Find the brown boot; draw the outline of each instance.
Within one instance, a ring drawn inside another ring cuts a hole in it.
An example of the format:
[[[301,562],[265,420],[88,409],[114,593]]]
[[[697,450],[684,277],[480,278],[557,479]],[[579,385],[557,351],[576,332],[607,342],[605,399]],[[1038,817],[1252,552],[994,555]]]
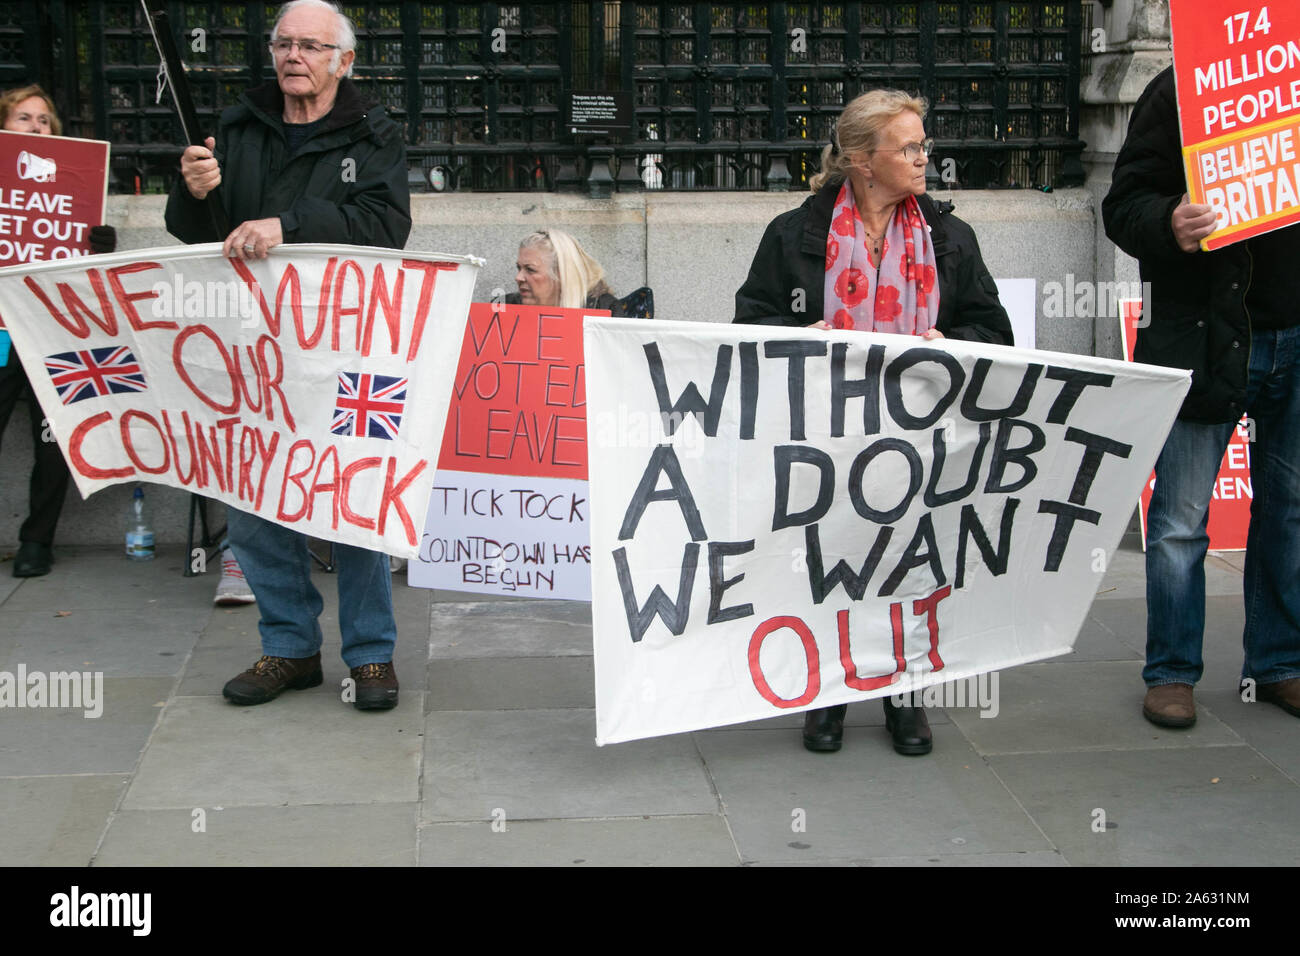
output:
[[[297,659],[263,656],[250,668],[228,682],[223,689],[223,695],[234,704],[245,705],[257,705],[272,700],[286,689],[305,689],[322,684],[323,677],[319,652],[309,658]]]
[[[355,683],[354,688],[355,692],[354,707],[360,710],[386,710],[395,707],[398,702],[399,685],[392,662],[368,663],[351,669],[350,673]]]
[[[1257,699],[1262,702],[1274,703],[1293,716],[1300,717],[1300,677],[1275,682],[1257,685]]]
[[[1184,683],[1169,683],[1155,686],[1149,688],[1145,697],[1143,707],[1143,716],[1149,721],[1159,726],[1170,728],[1186,728],[1192,726],[1196,720],[1192,685]]]

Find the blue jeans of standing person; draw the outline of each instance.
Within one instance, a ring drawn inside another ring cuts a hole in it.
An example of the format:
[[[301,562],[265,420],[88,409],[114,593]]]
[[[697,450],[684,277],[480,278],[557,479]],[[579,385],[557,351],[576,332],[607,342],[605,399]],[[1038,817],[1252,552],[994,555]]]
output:
[[[322,634],[318,619],[324,600],[311,581],[311,562],[306,535],[234,508],[227,509],[228,541],[256,598],[261,617],[259,624],[264,655],[288,658],[310,658],[322,648]],[[396,638],[388,555],[350,545],[334,544],[343,660],[350,668],[392,661]]]
[[[1252,337],[1246,410],[1253,439],[1249,446],[1253,497],[1244,573],[1245,620],[1243,676],[1262,684],[1300,677],[1300,327],[1273,332],[1254,332]],[[1204,561],[1208,547],[1207,520],[1213,486],[1235,423],[1207,425],[1176,420],[1156,465],[1156,482],[1148,513],[1146,568],[1148,623],[1144,680],[1148,686],[1172,683],[1195,684],[1203,674],[1202,643],[1205,615]]]

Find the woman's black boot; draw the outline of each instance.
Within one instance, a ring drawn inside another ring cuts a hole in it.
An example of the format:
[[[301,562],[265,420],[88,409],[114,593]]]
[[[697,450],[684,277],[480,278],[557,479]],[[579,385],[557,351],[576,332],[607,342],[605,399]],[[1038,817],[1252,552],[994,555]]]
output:
[[[891,697],[883,698],[886,723],[886,728],[892,737],[893,746],[897,753],[904,755],[924,755],[930,753],[932,748],[932,735],[924,709],[920,707],[895,705]]]
[[[835,752],[841,748],[844,717],[847,709],[847,705],[838,705],[830,707],[806,711],[803,732],[803,744],[808,750],[818,752]]]

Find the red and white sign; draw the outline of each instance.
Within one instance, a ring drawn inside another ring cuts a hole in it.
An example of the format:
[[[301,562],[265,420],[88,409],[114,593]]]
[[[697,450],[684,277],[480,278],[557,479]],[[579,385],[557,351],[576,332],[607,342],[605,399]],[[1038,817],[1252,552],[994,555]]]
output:
[[[219,243],[137,251],[0,269],[0,306],[33,387],[83,496],[120,482],[149,481],[197,492],[318,537],[410,557],[416,554],[457,358],[443,343],[460,340],[480,259],[337,245],[281,245],[266,259],[245,262],[224,258]]]
[[[0,267],[29,262],[70,258],[87,254],[90,227],[104,223],[109,155],[109,142],[0,131]],[[9,337],[0,319],[0,366],[7,361],[10,346]]]
[[[1218,219],[1216,231],[1201,242],[1202,248],[1211,250],[1300,221],[1300,5],[1293,0],[1170,0],[1170,18],[1184,161],[1190,202],[1213,205]]]
[[[584,315],[609,315],[608,311],[475,303],[470,306],[419,558],[407,567],[411,585],[483,593],[582,600],[590,600],[590,554],[588,524],[586,387],[582,348],[582,321]]]
[[[87,254],[90,227],[104,223],[109,153],[108,142],[32,134],[4,132],[0,137],[0,266],[31,262],[72,258]]]
[[[1224,455],[1213,489],[1208,518],[1209,548],[1221,551],[1245,550],[1253,492],[1250,472],[1251,422],[1244,416],[1234,430]],[[1121,302],[1121,333],[1127,360],[1132,362],[1138,326],[1141,316],[1141,299]],[[1147,525],[1147,514],[1155,483],[1154,471],[1142,490],[1140,516],[1144,547]]]

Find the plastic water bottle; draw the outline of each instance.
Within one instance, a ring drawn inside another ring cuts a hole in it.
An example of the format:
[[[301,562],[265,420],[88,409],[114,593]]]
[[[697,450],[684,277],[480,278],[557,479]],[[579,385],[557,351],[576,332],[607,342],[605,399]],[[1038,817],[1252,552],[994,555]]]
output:
[[[127,509],[125,543],[126,556],[131,560],[144,561],[153,560],[155,556],[154,533],[151,526],[142,488],[137,487]]]

